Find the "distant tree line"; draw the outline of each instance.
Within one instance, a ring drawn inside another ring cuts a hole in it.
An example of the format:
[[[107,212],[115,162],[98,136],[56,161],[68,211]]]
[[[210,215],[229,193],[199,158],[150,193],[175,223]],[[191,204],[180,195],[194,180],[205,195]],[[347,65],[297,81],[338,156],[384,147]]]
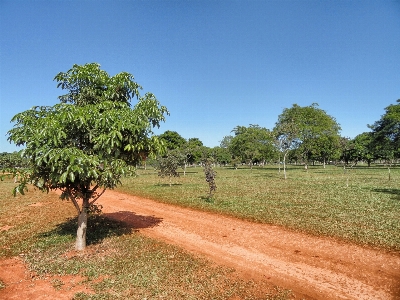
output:
[[[5,170],[13,168],[25,168],[29,166],[29,160],[23,157],[22,156],[20,152],[15,151],[11,153],[4,152],[0,153],[0,170]]]
[[[236,126],[229,135],[223,137],[218,147],[207,147],[197,138],[184,139],[178,132],[169,130],[158,136],[165,146],[166,151],[153,160],[153,164],[159,164],[162,159],[175,158],[175,163],[184,168],[201,164],[208,158],[212,159],[215,164],[237,166],[241,164],[254,165],[277,164],[282,165],[284,172],[287,163],[303,164],[306,170],[310,164],[320,163],[324,166],[328,163],[333,164],[354,165],[360,162],[370,164],[377,161],[387,164],[391,164],[400,158],[400,101],[385,108],[386,112],[381,118],[373,124],[368,126],[372,131],[362,133],[351,139],[340,135],[341,128],[334,117],[330,116],[315,103],[302,107],[296,104],[289,108],[285,108],[279,116],[274,128],[269,129],[253,124],[247,126]]]

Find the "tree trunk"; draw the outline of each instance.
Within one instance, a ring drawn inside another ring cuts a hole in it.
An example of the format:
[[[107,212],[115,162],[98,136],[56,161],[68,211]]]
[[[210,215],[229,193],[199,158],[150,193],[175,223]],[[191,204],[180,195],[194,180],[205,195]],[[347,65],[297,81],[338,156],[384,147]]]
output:
[[[76,244],[75,246],[76,250],[80,251],[85,250],[86,246],[86,234],[87,224],[88,214],[87,212],[89,204],[89,199],[83,199],[82,209],[78,216],[78,227],[77,231]]]
[[[278,171],[280,174],[281,170],[281,163],[280,158],[281,158],[279,154],[278,165],[279,163],[279,171]]]
[[[283,169],[284,177],[285,181],[287,179],[286,172],[286,157],[287,153],[285,153],[283,159]]]

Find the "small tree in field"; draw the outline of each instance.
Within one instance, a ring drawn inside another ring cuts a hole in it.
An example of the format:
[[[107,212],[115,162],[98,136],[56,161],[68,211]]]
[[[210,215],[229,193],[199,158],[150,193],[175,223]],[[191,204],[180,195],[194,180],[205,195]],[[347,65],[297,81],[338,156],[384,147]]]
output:
[[[213,192],[215,192],[217,187],[215,182],[216,172],[212,169],[213,162],[211,159],[207,159],[203,161],[204,165],[204,169],[206,182],[208,183],[209,187],[209,198],[211,198],[213,194]]]
[[[298,135],[298,129],[295,123],[290,119],[286,120],[282,120],[281,115],[278,121],[274,130],[276,137],[276,145],[279,151],[283,156],[283,167],[284,179],[287,180],[286,167],[286,159],[289,151],[295,149],[298,145],[299,141],[297,137]],[[279,165],[280,163],[280,154],[279,156]],[[280,164],[279,167],[280,169]]]
[[[159,170],[158,175],[158,176],[163,177],[168,177],[169,179],[169,186],[173,185],[172,184],[172,177],[179,177],[179,172],[178,174],[177,169],[183,165],[184,165],[185,159],[184,155],[183,155],[177,150],[172,150],[168,152],[166,156],[157,158],[155,168]]]
[[[14,190],[14,194],[26,190],[27,184],[31,183],[42,191],[61,190],[61,199],[71,200],[78,212],[78,226],[76,244],[76,250],[83,250],[86,246],[87,215],[97,199],[108,189],[112,189],[118,185],[122,176],[130,171],[132,166],[142,157],[154,154],[163,148],[163,144],[152,133],[152,127],[158,126],[168,112],[165,107],[161,106],[153,94],[147,92],[142,98],[139,94],[140,85],[135,82],[131,74],[123,72],[111,77],[101,69],[99,64],[94,63],[81,66],[75,65],[65,73],[59,73],[55,78],[61,88],[67,90],[67,94],[60,96],[60,103],[51,107],[37,106],[13,116],[12,122],[16,123],[8,133],[8,140],[18,145],[26,146],[22,156],[30,160],[30,170],[25,173],[20,183]],[[131,108],[130,99],[137,97],[139,102]]]

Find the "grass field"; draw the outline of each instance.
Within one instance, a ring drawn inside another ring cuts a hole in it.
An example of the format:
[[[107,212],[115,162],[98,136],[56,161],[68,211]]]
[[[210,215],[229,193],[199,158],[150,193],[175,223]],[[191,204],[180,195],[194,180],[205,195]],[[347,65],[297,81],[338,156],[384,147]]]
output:
[[[159,178],[154,170],[137,170],[137,178],[126,178],[119,190],[129,193],[155,199],[160,201],[229,215],[258,222],[280,225],[293,229],[317,235],[328,236],[393,251],[400,252],[400,168],[391,169],[391,178],[389,182],[388,169],[383,167],[372,167],[368,168],[363,166],[345,170],[334,166],[329,166],[325,169],[321,166],[311,166],[307,172],[300,166],[290,166],[288,170],[288,179],[284,181],[276,166],[268,166],[264,168],[244,168],[235,170],[231,168],[214,168],[217,172],[217,191],[212,199],[207,198],[208,187],[201,167],[189,168],[187,175],[172,179],[173,184],[170,188],[168,179]]]
[[[85,252],[77,254],[73,252],[76,229],[75,209],[71,203],[59,200],[55,194],[45,194],[31,189],[25,196],[19,195],[15,198],[11,195],[11,190],[14,185],[10,180],[0,181],[0,226],[2,230],[0,236],[0,259],[19,255],[28,265],[29,269],[43,278],[49,275],[79,275],[85,277],[85,284],[94,290],[94,294],[77,293],[73,299],[230,299],[235,296],[241,299],[289,299],[290,291],[272,287],[263,283],[242,280],[230,269],[216,266],[205,260],[194,256],[178,248],[147,238],[124,225],[101,216],[93,216],[89,218],[88,239],[88,246]],[[63,283],[56,279],[53,283],[56,289]],[[0,289],[7,288],[0,280]]]

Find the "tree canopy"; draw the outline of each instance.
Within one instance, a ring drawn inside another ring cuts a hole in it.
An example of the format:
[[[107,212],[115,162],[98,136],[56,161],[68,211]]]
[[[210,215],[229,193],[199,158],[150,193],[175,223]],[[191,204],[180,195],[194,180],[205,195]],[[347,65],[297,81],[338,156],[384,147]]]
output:
[[[250,124],[249,127],[242,126],[238,126],[233,129],[235,136],[230,140],[229,148],[234,157],[239,157],[243,161],[251,164],[256,161],[264,161],[269,158],[273,156],[274,149],[273,142],[273,136],[269,130],[258,125],[254,125]]]
[[[323,110],[319,108],[317,103],[303,107],[295,104],[290,108],[285,108],[279,116],[273,131],[276,137],[276,144],[279,150],[283,153],[284,175],[286,180],[286,158],[289,151],[294,151],[299,154],[305,163],[306,168],[309,159],[321,158],[325,161],[329,156],[333,154],[338,147],[339,143],[339,135],[340,127],[334,118],[330,116]]]
[[[365,132],[358,135],[352,140],[353,146],[353,153],[352,155],[354,160],[357,162],[362,160],[367,162],[369,167],[374,158],[375,158],[376,154],[373,147],[373,136],[371,132]]]
[[[330,116],[323,110],[318,107],[318,104],[314,103],[313,105],[302,107],[296,104],[295,104],[290,108],[286,108],[279,117],[275,127],[275,131],[280,139],[284,138],[285,148],[299,148],[301,154],[304,161],[307,163],[308,159],[318,156],[325,156],[338,147],[339,133],[341,129],[339,125],[334,118]]]
[[[400,98],[396,104],[392,104],[385,108],[386,113],[380,117],[382,118],[374,123],[375,124],[369,126],[372,130],[373,146],[378,157],[384,159],[388,160],[400,157]]]
[[[159,135],[159,138],[164,142],[166,147],[168,150],[172,150],[180,148],[186,144],[187,142],[178,132],[174,131],[167,130],[162,134]]]
[[[39,189],[45,191],[61,189],[61,198],[71,200],[78,211],[79,223],[77,249],[83,249],[86,243],[85,224],[88,211],[105,189],[111,189],[120,184],[120,178],[129,171],[130,167],[142,158],[156,153],[163,148],[163,144],[152,132],[152,127],[158,127],[168,113],[166,107],[162,106],[153,94],[147,93],[142,97],[139,93],[140,85],[133,81],[133,76],[125,72],[110,77],[96,62],[81,66],[75,65],[65,73],[59,73],[55,78],[61,88],[67,90],[67,94],[59,97],[61,103],[51,106],[37,106],[13,116],[14,128],[8,132],[8,140],[18,145],[26,146],[22,155],[30,161],[30,170],[25,175],[19,186],[15,187],[15,192],[22,192],[30,182]],[[130,101],[135,97],[139,100],[132,108]],[[82,200],[81,206],[77,200]]]

